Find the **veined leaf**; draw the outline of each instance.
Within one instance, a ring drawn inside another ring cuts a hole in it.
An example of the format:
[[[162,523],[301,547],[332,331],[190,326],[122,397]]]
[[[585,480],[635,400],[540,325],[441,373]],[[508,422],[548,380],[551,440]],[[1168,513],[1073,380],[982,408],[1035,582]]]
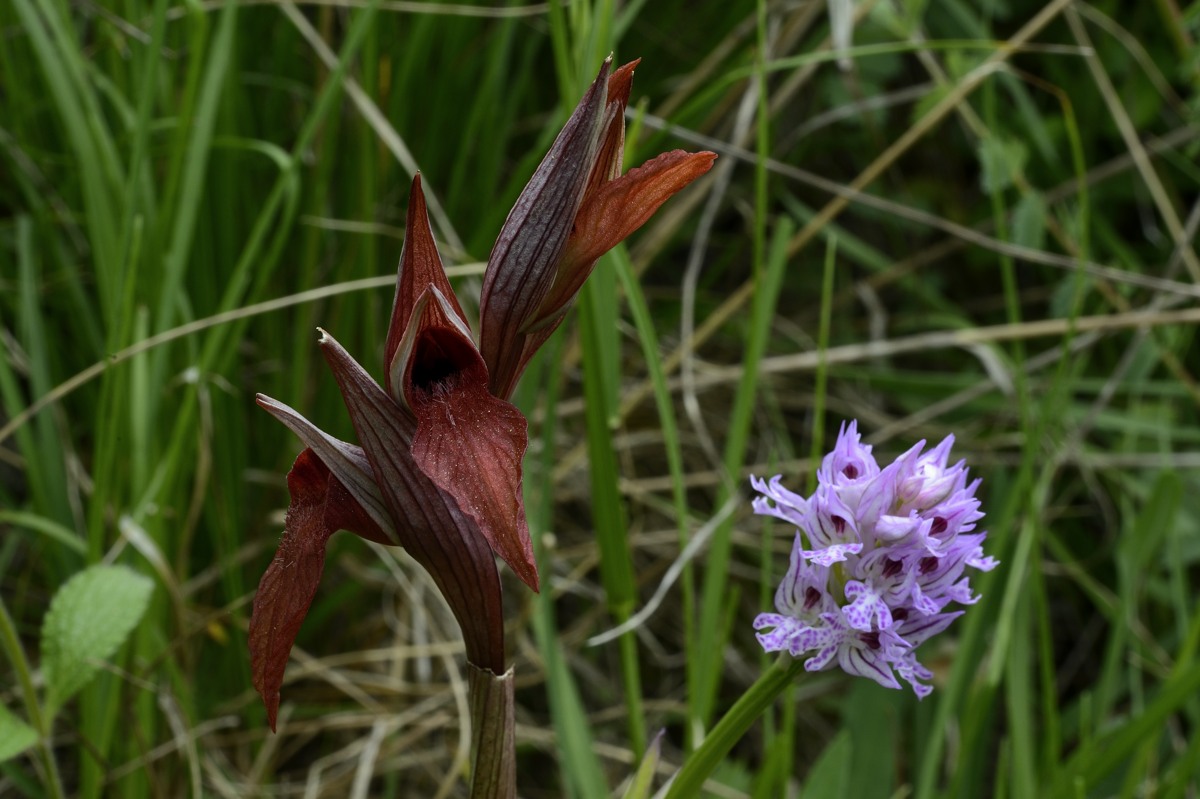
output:
[[[46,687],[46,711],[50,717],[95,676],[100,662],[112,656],[126,639],[146,610],[153,586],[149,579],[121,566],[94,565],[73,576],[55,594],[43,623],[41,648]]]

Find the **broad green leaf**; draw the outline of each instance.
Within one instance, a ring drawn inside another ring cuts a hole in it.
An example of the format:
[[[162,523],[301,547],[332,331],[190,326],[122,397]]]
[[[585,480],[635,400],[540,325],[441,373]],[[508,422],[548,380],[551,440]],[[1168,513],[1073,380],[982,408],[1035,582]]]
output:
[[[731,758],[727,758],[720,763],[709,778],[716,784],[723,786],[727,789],[718,794],[707,790],[703,791],[698,799],[716,799],[721,796],[725,796],[749,793],[753,789],[754,776],[750,769],[741,761]]]
[[[1014,178],[1022,172],[1028,158],[1028,149],[1021,140],[992,136],[979,141],[978,154],[981,167],[981,182],[983,190],[989,194],[996,191],[1000,191],[1012,185]]]
[[[811,771],[802,795],[809,797],[840,797],[848,795],[847,790],[850,782],[853,747],[850,736],[846,729],[838,733],[821,754]]]
[[[1163,470],[1155,482],[1150,495],[1136,523],[1135,534],[1122,541],[1120,549],[1123,557],[1127,557],[1131,568],[1144,580],[1147,576],[1147,572],[1162,560],[1165,549],[1164,543],[1178,518],[1184,490],[1180,477],[1175,472]]]
[[[963,79],[971,72],[979,67],[986,55],[978,50],[952,49],[946,52],[945,62],[946,70],[953,82],[957,83]]]
[[[1024,192],[1013,209],[1012,238],[1014,243],[1027,247],[1040,250],[1044,246],[1047,216],[1047,206],[1040,192]]]
[[[4,705],[0,704],[0,763],[15,757],[36,743],[38,737],[35,730],[8,710]]]
[[[52,717],[58,709],[94,677],[102,661],[112,656],[126,639],[145,611],[154,585],[149,579],[125,567],[94,565],[75,575],[63,585],[55,595],[43,623],[41,649],[46,688],[46,713]]]
[[[949,95],[950,89],[946,86],[940,85],[935,87],[922,97],[913,107],[910,116],[910,124],[914,124],[926,116],[941,102]]]
[[[898,743],[904,739],[898,724],[907,697],[901,692],[888,689],[866,680],[855,680],[843,704],[843,727],[848,732],[852,746],[849,758],[849,773],[844,795],[862,799],[885,799],[894,795],[897,788],[895,781]]]

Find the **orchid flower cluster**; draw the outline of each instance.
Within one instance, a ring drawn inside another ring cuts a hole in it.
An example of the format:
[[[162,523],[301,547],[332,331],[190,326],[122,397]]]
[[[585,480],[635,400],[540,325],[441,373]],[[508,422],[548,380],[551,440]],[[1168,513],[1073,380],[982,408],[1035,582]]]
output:
[[[509,400],[525,367],[563,320],[598,259],[646,222],[664,202],[711,168],[715,154],[670,151],[622,175],[624,122],[636,61],[614,69],[607,60],[512,208],[489,257],[480,300],[480,333],[477,340],[444,270],[429,223],[419,174],[413,183],[390,323],[383,341],[384,365],[382,386],[325,330],[318,342],[340,390],[360,444],[337,440],[283,402],[259,394],[258,404],[297,435],[305,445],[287,477],[291,502],[278,552],[259,583],[248,628],[252,676],[274,730],[288,655],[317,590],[329,537],[343,529],[374,542],[404,547],[429,573],[461,626],[469,669],[474,760],[472,797],[515,797],[515,768],[512,670],[506,668],[499,558],[533,591],[540,587],[522,499],[522,460],[527,444],[527,420]]]
[[[917,660],[914,650],[965,612],[947,607],[976,603],[965,568],[989,571],[998,564],[981,548],[987,533],[974,531],[983,514],[975,494],[981,480],[970,481],[963,461],[947,466],[954,436],[925,453],[923,440],[881,470],[872,454],[872,446],[862,444],[855,421],[842,425],[835,448],[822,461],[814,494],[806,499],[782,487],[779,475],[767,481],[752,476],[753,488],[762,495],[753,501],[754,512],[782,519],[798,528],[788,570],[775,596],[776,613],[761,613],[754,622],[760,643],[767,652],[786,651],[793,657],[813,652],[803,665],[810,672],[838,666],[850,674],[867,677],[886,687],[900,689],[897,675],[911,685],[918,698],[928,696],[933,687],[923,682],[934,675]]]

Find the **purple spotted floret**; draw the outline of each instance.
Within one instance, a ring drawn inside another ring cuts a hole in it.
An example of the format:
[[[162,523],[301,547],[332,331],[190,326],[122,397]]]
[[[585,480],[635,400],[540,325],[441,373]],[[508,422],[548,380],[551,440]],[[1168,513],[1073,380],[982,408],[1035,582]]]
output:
[[[789,568],[775,596],[776,613],[761,613],[754,622],[760,643],[767,652],[785,651],[794,657],[809,655],[804,665],[809,672],[836,666],[851,674],[867,677],[886,687],[900,689],[897,677],[909,683],[919,698],[929,695],[931,673],[917,661],[914,651],[924,641],[943,630],[965,611],[948,607],[974,604],[980,598],[971,592],[966,568],[989,572],[998,563],[982,551],[986,532],[974,532],[982,515],[975,494],[980,480],[968,481],[963,460],[948,466],[953,435],[925,453],[923,440],[881,470],[852,421],[841,428],[834,450],[825,456],[818,471],[818,486],[811,497],[802,497],[783,487],[779,475],[767,481],[752,476],[754,512],[779,518],[797,528]]]

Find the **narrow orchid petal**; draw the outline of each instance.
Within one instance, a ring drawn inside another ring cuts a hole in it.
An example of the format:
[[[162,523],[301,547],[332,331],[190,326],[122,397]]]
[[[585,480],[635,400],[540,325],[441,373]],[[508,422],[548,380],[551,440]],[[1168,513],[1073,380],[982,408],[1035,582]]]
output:
[[[663,202],[693,179],[708,170],[715,155],[708,153],[691,154],[673,150],[617,179],[604,184],[589,196],[576,219],[552,286],[535,313],[531,315],[522,331],[524,338],[518,341],[519,349],[517,378],[524,366],[550,337],[564,320],[576,297],[593,270],[598,258],[647,221]],[[683,157],[684,163],[674,165],[677,169],[658,170],[655,163],[674,154]],[[609,238],[592,238],[593,245],[581,244],[580,231],[589,230],[603,235],[616,230]],[[679,188],[665,189],[668,184],[656,185],[645,182],[656,175],[674,179]],[[584,216],[593,211],[613,224],[590,227]],[[689,168],[698,169],[693,176],[683,179]],[[639,169],[654,168],[654,174],[638,173]],[[602,207],[595,204],[605,199],[613,200]],[[632,177],[640,183],[623,182]]]
[[[583,201],[584,192],[594,164],[607,98],[607,82],[612,59],[608,59],[512,208],[491,252],[482,290],[480,311],[482,352],[489,371],[492,391],[497,397],[508,398],[523,367],[520,332],[549,289],[574,219]]]
[[[615,69],[608,81],[607,102],[598,151],[584,196],[589,197],[604,184],[619,177],[622,171],[625,139],[624,116],[631,92],[634,71],[639,63],[639,59]]]
[[[587,198],[599,191],[605,184],[614,180],[621,175],[625,142],[624,103],[611,102],[605,109],[595,161],[585,189],[583,205],[587,204]]]
[[[387,538],[382,543],[401,545],[401,541],[367,457],[361,448],[340,440],[324,432],[292,408],[263,394],[258,394],[255,399],[260,406],[295,433],[307,447],[311,448],[324,465],[329,469],[344,488],[358,503],[376,526]]]
[[[920,683],[918,679],[931,679],[934,675],[916,660],[915,654],[911,652],[892,664],[902,679],[909,683],[918,699],[925,699],[933,690],[932,686]]]
[[[805,550],[801,551],[802,556],[809,561],[820,566],[829,567],[836,563],[847,561],[849,556],[859,554],[864,546],[860,542],[851,544],[834,544],[817,550]]]
[[[663,203],[710,169],[717,155],[710,152],[689,153],[681,150],[674,150],[660,155],[605,185],[587,200],[576,219],[576,228],[569,239],[564,256],[564,265],[590,263],[641,227]]]
[[[607,103],[600,129],[600,136],[594,163],[584,191],[581,209],[587,207],[590,198],[596,195],[607,184],[619,178],[622,172],[625,143],[625,111],[631,94],[634,71],[639,63],[638,59],[615,69],[608,82]],[[584,274],[571,296],[557,303],[562,312],[546,320],[539,311],[534,321],[528,322],[529,334],[524,343],[523,362],[531,358],[554,331],[590,272],[590,268]],[[564,261],[559,264],[550,291],[552,295],[562,279]]]
[[[894,622],[889,608],[875,587],[859,581],[852,580],[848,582],[844,589],[845,597],[852,601],[842,609],[849,626],[860,631],[882,630],[890,628]]]
[[[291,501],[286,515],[285,531],[276,554],[261,580],[253,602],[248,637],[254,687],[260,694],[266,707],[270,728],[275,729],[283,676],[295,638],[310,607],[323,572],[326,546],[331,535],[339,529],[349,530],[371,540],[386,542],[384,534],[311,449],[305,449],[296,460],[287,478]]]
[[[453,298],[447,298],[437,286],[429,285],[416,299],[410,319],[388,366],[389,394],[405,409],[411,410],[407,396],[406,384],[418,342],[422,342],[422,371],[427,379],[435,379],[470,368],[480,370],[486,385],[486,369],[468,328],[458,323]]]
[[[411,453],[417,424],[332,337],[322,331],[321,348],[339,385],[346,407],[393,518],[405,520],[404,546],[429,573],[450,606],[463,631],[469,662],[502,674],[504,669],[503,619],[500,581],[492,552],[473,518],[459,508],[453,497],[439,489],[416,464]]]
[[[661,155],[624,175],[603,185],[588,198],[576,217],[574,228],[567,242],[556,280],[527,329],[555,323],[566,310],[587,279],[597,259],[642,226],[667,200],[710,169],[717,155],[710,152],[691,153],[675,150]]]
[[[819,648],[816,655],[806,660],[804,664],[805,669],[810,672],[820,671],[830,664],[839,651],[838,643],[824,645]],[[790,651],[794,657],[812,648],[808,645],[810,641],[795,641]]]
[[[901,687],[896,680],[892,670],[880,654],[865,646],[852,646],[842,647],[838,652],[839,666],[849,674],[866,677],[887,688],[897,689]]]
[[[622,65],[613,71],[608,80],[607,86],[606,103],[611,104],[617,103],[623,108],[627,106],[631,94],[632,82],[636,68],[640,65],[641,59],[639,58]]]
[[[261,695],[267,711],[269,727],[275,729],[283,676],[292,646],[313,599],[323,571],[327,541],[333,532],[324,518],[324,503],[328,482],[325,475],[310,467],[316,458],[306,458],[303,454],[287,477],[292,499],[287,515],[284,535],[274,558],[262,578],[254,599],[249,630],[249,646],[254,687]]]
[[[432,234],[420,177],[418,173],[413,180],[407,214],[405,238],[398,271],[396,292],[385,347],[385,363],[391,363],[414,310],[417,298],[431,285],[437,287],[454,309],[453,317],[456,324],[470,336],[469,326],[446,275]],[[397,392],[392,383],[392,376],[389,371],[386,385],[389,393],[396,398]]]
[[[991,556],[985,556],[981,547],[977,547],[976,549],[968,559],[966,563],[971,566],[982,571],[987,572],[992,570],[998,566],[1000,562]]]
[[[539,582],[522,500],[521,465],[527,442],[527,423],[520,411],[508,402],[491,396],[484,383],[465,382],[452,390],[437,390],[424,396],[414,407],[418,420],[417,433],[413,443],[413,456],[419,466],[440,488],[453,496],[463,510],[472,517],[493,549],[531,589],[539,591]]]
[[[756,637],[766,652],[775,652],[790,649],[791,642],[803,625],[801,622],[791,617],[777,614],[761,614],[754,620],[754,629],[768,631],[756,633]]]
[[[900,632],[903,636],[914,648],[935,635],[947,629],[954,620],[963,615],[965,611],[956,611],[948,613],[929,616],[919,616],[910,618],[901,628]]]
[[[782,485],[782,475],[777,475],[766,481],[751,475],[752,487],[764,496],[755,498],[752,503],[755,514],[775,516],[798,527],[805,526],[809,512],[809,500],[789,490]]]
[[[386,379],[388,394],[407,411],[412,411],[403,388],[405,375],[409,370],[418,336],[420,326],[413,321],[424,316],[428,304],[434,300],[435,291],[425,290],[416,300],[412,309],[412,319],[407,321],[403,334],[385,364],[387,368]]]
[[[390,371],[398,400],[415,413],[418,422],[411,453],[418,466],[440,489],[453,496],[460,509],[472,517],[491,547],[531,589],[538,590],[538,577],[523,505],[521,484],[522,460],[527,444],[527,423],[521,412],[508,402],[490,395],[486,368],[472,341],[450,323],[451,309],[436,288],[431,287],[420,297]]]

